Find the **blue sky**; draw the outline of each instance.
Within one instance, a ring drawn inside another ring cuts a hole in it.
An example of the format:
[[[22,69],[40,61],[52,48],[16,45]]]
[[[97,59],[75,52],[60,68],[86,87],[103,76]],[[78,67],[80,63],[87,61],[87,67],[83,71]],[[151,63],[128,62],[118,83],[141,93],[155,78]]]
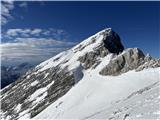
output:
[[[125,48],[132,47],[138,47],[142,49],[145,53],[150,53],[152,56],[160,58],[160,2],[55,2],[51,1],[49,2],[15,2],[5,3],[1,4],[8,10],[2,10],[2,56],[3,60],[7,62],[15,60],[22,61],[32,61],[36,62],[45,60],[61,51],[65,50],[78,43],[86,38],[103,29],[107,27],[111,27],[114,31],[118,33]]]

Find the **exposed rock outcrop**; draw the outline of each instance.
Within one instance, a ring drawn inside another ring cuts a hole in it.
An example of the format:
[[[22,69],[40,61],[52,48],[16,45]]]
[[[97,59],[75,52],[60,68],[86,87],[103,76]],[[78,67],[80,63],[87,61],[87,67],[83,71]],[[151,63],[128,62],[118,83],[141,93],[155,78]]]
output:
[[[136,48],[128,48],[130,49],[126,49],[123,53],[118,55],[118,56],[111,60],[109,64],[104,67],[100,72],[101,75],[111,75],[115,76],[129,71],[130,70],[136,69],[134,70],[139,71],[140,71],[144,69],[145,68],[150,68],[159,67],[160,65],[160,60],[153,59],[151,56],[145,56],[143,52],[140,49]]]
[[[155,68],[160,67],[160,59],[155,59],[151,57],[146,56],[144,60],[144,64],[140,65],[136,70],[136,71],[140,71],[144,69],[151,68]]]
[[[103,38],[104,46],[107,50],[108,48],[108,50],[110,53],[114,53],[118,54],[124,50],[124,47],[121,42],[120,38],[117,33],[116,33],[112,30],[111,29],[107,29],[104,33],[101,34],[104,34],[104,40]]]
[[[31,71],[31,74],[27,74],[23,76],[18,80],[12,84],[1,91],[2,97],[2,103],[1,108],[4,114],[2,115],[7,116],[11,116],[10,120],[14,120],[18,119],[19,113],[29,114],[31,118],[32,117],[36,115],[60,97],[62,96],[75,84],[74,75],[67,71],[67,69],[61,70],[60,71],[58,67],[50,69],[36,74],[36,70]],[[17,106],[20,105],[21,107],[19,111],[16,111],[16,106]],[[34,93],[35,98],[31,98],[32,93],[33,95]],[[37,101],[40,101],[35,104],[33,104]],[[35,95],[38,94],[38,96]],[[20,115],[23,116],[23,114]]]
[[[123,45],[122,44],[119,36],[114,31],[110,29],[106,29],[105,31],[100,33],[100,35],[103,35],[103,40],[102,40],[100,45],[93,49],[95,50],[92,50],[94,51],[88,52],[83,56],[79,57],[79,61],[82,63],[83,63],[84,68],[87,69],[92,67],[96,67],[94,66],[98,65],[99,61],[98,59],[104,57],[110,53],[117,54],[121,53],[124,49]]]

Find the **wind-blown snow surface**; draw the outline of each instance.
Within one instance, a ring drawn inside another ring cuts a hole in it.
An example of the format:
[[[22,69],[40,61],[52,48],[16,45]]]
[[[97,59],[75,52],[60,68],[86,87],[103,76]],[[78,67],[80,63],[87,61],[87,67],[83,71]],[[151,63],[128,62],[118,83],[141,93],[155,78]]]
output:
[[[98,74],[104,63],[107,64],[107,59],[109,62],[110,56],[108,55],[99,66],[95,70],[91,69],[84,71],[84,77],[65,95],[52,104],[39,114],[32,119],[117,119],[128,119],[130,118],[134,120],[139,118],[144,119],[158,119],[160,114],[159,107],[160,103],[159,88],[160,73],[159,75],[160,68],[148,69],[139,72],[131,71],[115,77],[111,76],[102,76]]]

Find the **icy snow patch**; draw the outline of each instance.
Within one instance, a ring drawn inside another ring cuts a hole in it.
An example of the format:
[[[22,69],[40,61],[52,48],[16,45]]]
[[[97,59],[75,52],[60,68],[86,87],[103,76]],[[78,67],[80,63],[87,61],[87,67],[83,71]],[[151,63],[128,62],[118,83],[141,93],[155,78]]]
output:
[[[37,100],[33,102],[35,103],[38,102],[44,99],[47,95],[47,91],[51,86],[52,85],[54,84],[54,81],[53,81],[45,87],[41,88],[36,91],[30,96],[29,101],[32,101],[36,99]]]
[[[48,73],[46,73],[44,79],[50,74]]]
[[[30,86],[34,86],[38,84],[39,82],[36,80],[30,84],[32,85]]]
[[[45,88],[41,88],[36,91],[30,96],[29,101],[31,101],[37,98],[37,97],[43,93],[48,89],[44,87]]]
[[[30,75],[29,75],[25,78],[29,79],[30,77]]]
[[[54,83],[54,81],[51,82],[51,83],[47,85],[47,88],[50,88]]]
[[[30,116],[29,112],[28,114],[29,110],[27,110],[29,109],[25,110],[22,112],[20,112],[18,120],[25,120],[29,118]]]
[[[47,92],[44,93],[40,96],[36,98],[36,100],[32,103],[35,104],[41,101],[47,96]]]
[[[21,104],[18,104],[15,109],[15,111],[19,112],[21,108]]]

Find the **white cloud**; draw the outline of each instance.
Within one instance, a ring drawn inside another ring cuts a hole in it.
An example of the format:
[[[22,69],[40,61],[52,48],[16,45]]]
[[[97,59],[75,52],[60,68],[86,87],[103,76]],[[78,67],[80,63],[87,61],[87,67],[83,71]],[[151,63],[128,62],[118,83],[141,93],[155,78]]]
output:
[[[31,34],[36,35],[40,34],[42,31],[42,29],[35,29],[31,31]]]
[[[5,33],[9,36],[17,36],[18,35],[18,31],[21,29],[10,29]]]
[[[30,33],[31,35],[32,30],[30,29],[8,29],[7,32],[4,33],[4,36],[10,37],[17,36],[21,35],[21,36],[25,37],[29,37]]]
[[[13,1],[9,1],[5,0],[6,1],[1,1],[1,24],[3,25],[7,23],[12,17],[11,13],[9,12],[14,9],[14,2]]]
[[[5,46],[3,49],[1,56],[2,56],[1,58],[3,65],[8,64],[9,64],[13,65],[18,63],[19,64],[24,62],[33,63],[38,63],[48,59],[49,58],[66,49],[67,48],[48,48],[44,49],[38,48],[34,48],[27,46],[24,47],[20,46],[16,47],[11,45],[12,46]]]
[[[13,16],[12,16],[11,12],[15,7],[14,3],[17,1],[14,0],[1,0],[0,4],[1,8],[1,25],[5,25],[7,23],[12,19],[15,17]],[[27,2],[21,2],[23,1],[19,2],[19,5],[17,6],[25,8],[27,7]]]
[[[45,60],[55,55],[60,52],[69,48],[74,45],[76,44],[72,42],[67,42],[59,41],[49,38],[51,39],[39,38],[17,38],[13,41],[15,42],[1,43],[0,47],[1,49],[1,59],[3,63],[10,63],[14,64],[14,62],[19,62],[17,63],[28,62],[32,63],[35,62],[40,62]]]
[[[3,32],[3,37],[11,38],[14,37],[20,37],[18,36],[23,37],[28,37],[32,36],[37,37],[41,36],[42,38],[42,36],[45,37],[51,37],[55,39],[62,40],[63,40],[67,39],[68,35],[68,33],[61,29],[52,29],[54,28],[44,29],[36,28],[32,29],[28,28],[23,28],[25,29],[9,29],[5,32]]]
[[[26,44],[29,46],[38,47],[60,47],[71,46],[75,44],[74,42],[68,42],[60,41],[50,38],[16,38],[14,41],[14,42]]]
[[[35,29],[27,28],[22,29],[16,28],[18,29],[9,29],[5,31],[3,31],[2,36],[2,42],[0,46],[1,48],[2,62],[12,63],[18,61],[19,63],[22,62],[36,62],[45,60],[64,50],[65,50],[76,44],[77,43],[67,41],[67,39],[68,33],[63,30],[59,29],[55,29],[51,28],[47,29],[33,28]]]
[[[39,46],[38,45],[34,46],[24,43],[2,43],[0,46],[1,47],[1,51],[2,59],[6,57],[9,58],[17,58],[17,57],[19,58],[37,56],[43,56],[41,57],[48,55],[52,55],[52,53],[56,53],[60,51],[66,49],[64,48],[42,48]],[[51,51],[52,50],[54,51]]]
[[[12,64],[12,65],[21,63],[25,62],[32,63],[38,63],[43,61],[53,56],[62,51],[67,49],[67,47],[57,48],[59,47],[53,47],[47,48],[49,47],[43,48],[42,45],[43,47],[42,43],[37,43],[39,42],[34,43],[36,40],[32,42],[35,45],[33,45],[29,43],[18,42],[16,43],[3,43],[0,45],[1,49],[1,59],[3,64]]]

